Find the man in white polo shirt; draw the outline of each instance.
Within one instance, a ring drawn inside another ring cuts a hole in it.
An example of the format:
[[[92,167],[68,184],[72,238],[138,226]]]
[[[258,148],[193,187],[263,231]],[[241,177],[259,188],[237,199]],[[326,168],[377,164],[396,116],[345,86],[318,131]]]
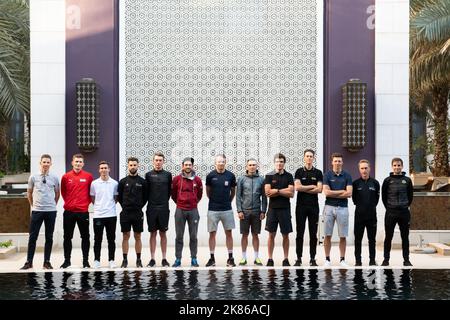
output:
[[[115,251],[115,239],[117,219],[116,206],[118,191],[118,182],[110,177],[109,174],[110,170],[108,162],[102,160],[99,164],[99,169],[100,177],[92,182],[90,190],[90,194],[94,205],[94,217],[93,221],[94,235],[94,255],[95,259],[94,264],[94,268],[100,268],[100,258],[101,246],[103,235],[103,229],[106,229],[107,240],[108,242],[108,253],[109,267],[114,269],[115,265],[114,261]]]

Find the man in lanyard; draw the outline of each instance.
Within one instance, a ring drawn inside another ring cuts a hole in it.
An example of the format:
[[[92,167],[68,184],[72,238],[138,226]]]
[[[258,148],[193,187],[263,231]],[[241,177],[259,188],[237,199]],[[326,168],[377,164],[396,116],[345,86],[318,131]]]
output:
[[[47,154],[42,154],[40,161],[40,173],[30,176],[28,183],[27,197],[31,207],[32,207],[28,245],[27,260],[21,269],[25,270],[33,268],[33,259],[36,247],[36,243],[43,221],[45,225],[45,247],[43,269],[53,269],[50,260],[53,242],[53,234],[57,212],[56,205],[60,196],[60,186],[58,177],[49,172],[52,163],[51,156]]]

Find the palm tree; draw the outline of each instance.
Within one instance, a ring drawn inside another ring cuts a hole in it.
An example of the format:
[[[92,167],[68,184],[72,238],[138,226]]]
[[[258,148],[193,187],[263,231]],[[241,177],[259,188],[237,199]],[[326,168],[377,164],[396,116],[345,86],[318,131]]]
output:
[[[429,108],[434,126],[434,160],[433,175],[438,176],[450,176],[448,138],[448,108],[450,84],[450,0],[411,0],[410,20],[411,24],[410,33],[410,84],[411,94],[416,102],[420,105],[424,105],[424,99],[428,96],[432,99]]]
[[[7,160],[8,148],[8,142],[7,135],[9,122],[12,116],[18,111],[23,113],[28,116],[30,111],[30,81],[29,36],[30,32],[29,27],[29,8],[28,1],[24,0],[1,0],[0,3],[0,171],[6,172],[8,168]]]

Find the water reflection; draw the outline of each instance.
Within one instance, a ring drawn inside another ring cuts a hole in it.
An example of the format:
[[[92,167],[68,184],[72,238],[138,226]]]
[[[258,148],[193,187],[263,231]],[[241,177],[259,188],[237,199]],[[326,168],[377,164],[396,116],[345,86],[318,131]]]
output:
[[[70,300],[159,299],[229,299],[262,300],[287,299],[312,300],[325,299],[329,300],[368,299],[450,299],[450,270],[389,269],[239,269],[220,270],[161,270],[86,272],[57,272],[0,274],[0,299],[66,299]]]

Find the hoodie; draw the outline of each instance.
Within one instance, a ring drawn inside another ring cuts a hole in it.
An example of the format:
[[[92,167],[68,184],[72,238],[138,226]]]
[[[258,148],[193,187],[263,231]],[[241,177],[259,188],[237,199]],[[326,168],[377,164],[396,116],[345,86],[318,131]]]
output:
[[[184,210],[189,211],[196,208],[198,203],[201,199],[203,194],[203,189],[202,180],[199,178],[193,170],[190,178],[182,173],[174,178],[172,182],[171,193],[172,191],[172,198],[176,204],[178,208]]]
[[[250,175],[247,173],[243,176],[239,177],[237,183],[236,204],[238,212],[249,211],[257,212],[259,213],[263,212],[265,213],[267,209],[267,198],[264,192],[264,178],[260,176],[257,171],[254,175]]]
[[[404,211],[408,209],[412,202],[413,198],[413,187],[411,179],[407,177],[405,172],[402,172],[401,175],[395,175],[391,172],[389,177],[384,180],[382,187],[382,199],[384,206],[388,209],[400,211]]]

